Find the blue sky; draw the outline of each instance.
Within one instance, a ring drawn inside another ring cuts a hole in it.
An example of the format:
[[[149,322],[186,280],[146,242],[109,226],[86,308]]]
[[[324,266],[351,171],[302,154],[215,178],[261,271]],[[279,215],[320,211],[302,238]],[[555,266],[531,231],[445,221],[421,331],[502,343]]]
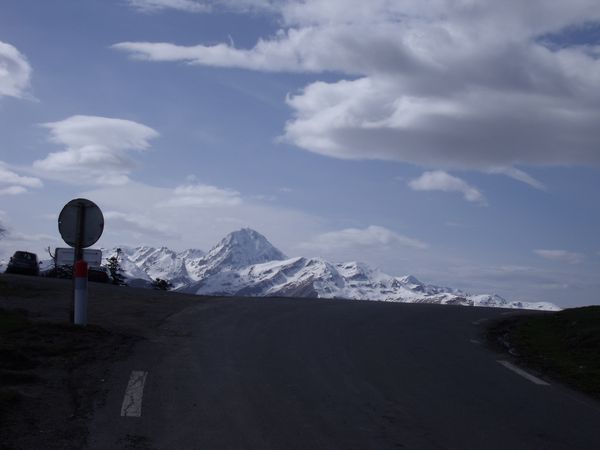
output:
[[[288,255],[322,256],[331,260],[363,260],[393,275],[413,274],[424,281],[530,301],[548,300],[564,306],[598,303],[600,259],[600,176],[600,6],[594,1],[580,0],[563,5],[541,1],[519,2],[414,1],[390,2],[227,0],[172,0],[58,1],[4,0],[0,17],[0,221],[9,231],[0,244],[0,260],[18,248],[37,251],[60,244],[56,226],[57,213],[68,200],[83,195],[97,202],[106,214],[106,232],[98,245],[165,245],[175,249],[208,248],[228,232],[247,225],[259,230]]]

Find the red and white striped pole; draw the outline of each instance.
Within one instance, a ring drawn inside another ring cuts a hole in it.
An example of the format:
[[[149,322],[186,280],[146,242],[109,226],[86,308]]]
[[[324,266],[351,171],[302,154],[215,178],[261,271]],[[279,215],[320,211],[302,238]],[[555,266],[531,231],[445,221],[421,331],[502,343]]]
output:
[[[74,272],[75,279],[74,288],[74,325],[87,326],[87,297],[88,291],[87,287],[88,281],[88,263],[83,260],[80,260],[75,263]]]

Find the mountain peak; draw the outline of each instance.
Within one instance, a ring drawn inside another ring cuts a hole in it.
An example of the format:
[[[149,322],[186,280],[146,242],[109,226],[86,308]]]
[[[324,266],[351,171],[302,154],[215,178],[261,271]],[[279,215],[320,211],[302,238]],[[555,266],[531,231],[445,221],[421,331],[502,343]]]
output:
[[[231,232],[221,240],[221,243],[225,242],[232,243],[244,243],[252,241],[253,242],[269,242],[265,236],[253,229],[245,227],[235,231]]]
[[[415,277],[412,275],[408,275],[398,278],[398,279],[402,284],[411,285],[422,285],[423,283]]]
[[[244,228],[230,233],[208,252],[204,259],[212,265],[222,268],[239,268],[270,261],[286,259],[286,256],[269,242],[266,237],[254,230],[249,228]]]

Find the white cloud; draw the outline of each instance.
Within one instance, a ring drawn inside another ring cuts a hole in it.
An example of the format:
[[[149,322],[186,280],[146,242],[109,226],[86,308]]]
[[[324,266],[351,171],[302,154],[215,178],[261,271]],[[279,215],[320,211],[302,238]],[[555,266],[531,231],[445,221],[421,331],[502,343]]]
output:
[[[21,176],[11,170],[8,169],[5,163],[0,162],[0,183],[5,184],[10,184],[17,185],[25,187],[34,188],[38,188],[43,186],[42,182],[38,178],[25,176]]]
[[[210,66],[242,68],[261,71],[332,72],[339,75],[339,81],[312,83],[287,98],[294,115],[286,124],[283,137],[286,141],[309,151],[337,158],[397,160],[434,168],[456,168],[499,172],[542,190],[543,184],[514,167],[528,165],[600,165],[600,155],[596,148],[600,137],[597,121],[600,112],[600,46],[557,46],[551,44],[552,34],[600,21],[600,4],[594,0],[578,0],[563,4],[549,3],[543,0],[494,2],[451,1],[425,2],[413,0],[403,2],[343,0],[272,1],[269,5],[278,15],[283,28],[273,36],[265,36],[250,48],[236,48],[225,42],[214,45],[185,46],[162,42],[121,42],[113,47],[139,58],[155,61],[179,61]],[[214,2],[225,6],[231,2]]]
[[[549,260],[571,264],[578,264],[582,262],[585,258],[583,254],[562,250],[556,250],[538,249],[533,252],[541,257]]]
[[[299,245],[299,248],[310,250],[316,250],[328,253],[336,251],[351,249],[357,251],[361,248],[383,248],[390,249],[397,246],[418,249],[424,249],[429,248],[427,244],[421,241],[401,235],[381,226],[372,225],[363,229],[353,228],[349,228],[320,234],[309,241]]]
[[[442,171],[424,172],[419,178],[410,181],[408,184],[411,189],[418,191],[431,191],[458,192],[462,193],[464,197],[467,201],[477,203],[481,205],[487,205],[487,201],[480,191],[463,180],[459,178]]]
[[[6,188],[0,188],[0,196],[5,195],[19,195],[27,192],[27,189],[21,186],[10,186]]]
[[[117,185],[129,182],[129,174],[136,164],[126,155],[133,150],[143,151],[149,147],[149,140],[158,137],[158,132],[142,124],[127,120],[94,116],[77,115],[58,122],[42,124],[50,130],[50,140],[66,147],[63,151],[51,153],[45,158],[34,162],[32,167],[45,177],[61,179],[63,181],[84,184]]]
[[[193,0],[128,0],[129,4],[133,7],[143,12],[154,12],[166,9],[173,9],[190,12],[207,12],[211,9],[206,3]]]
[[[197,207],[234,206],[241,204],[242,200],[239,192],[228,189],[222,189],[214,186],[201,184],[190,184],[176,187],[173,192],[174,195],[168,200],[159,204],[159,206],[170,207]]]
[[[0,41],[0,97],[4,96],[8,96],[20,98],[27,97],[30,84],[30,80],[32,69],[24,55],[19,52],[15,47],[10,44]]]
[[[127,0],[130,6],[139,11],[146,13],[152,13],[171,9],[193,13],[205,13],[213,11],[229,11],[238,12],[264,10],[268,10],[272,9],[272,4],[277,3],[277,0]]]
[[[490,170],[490,173],[494,173],[503,174],[529,185],[539,190],[547,190],[546,186],[541,182],[523,171],[513,167],[509,167],[507,168],[497,168]]]
[[[221,43],[210,45],[183,46],[164,42],[124,42],[113,44],[112,48],[130,53],[134,58],[152,61],[181,61],[196,65],[204,65],[220,67],[230,67],[273,72],[309,72],[340,71],[352,74],[359,74],[364,71],[356,68],[356,63],[352,59],[358,52],[345,47],[352,45],[360,46],[361,37],[355,28],[346,26],[324,34],[320,28],[305,28],[282,30],[270,39],[260,39],[252,49],[241,49],[233,47],[230,43]],[[363,69],[367,69],[369,63],[374,62],[372,57],[367,61],[362,61]]]
[[[12,170],[8,168],[6,164],[0,161],[0,196],[5,195],[19,195],[28,192],[28,188],[39,188],[43,186],[42,182],[38,178],[19,175]],[[1,185],[9,185],[5,187]]]

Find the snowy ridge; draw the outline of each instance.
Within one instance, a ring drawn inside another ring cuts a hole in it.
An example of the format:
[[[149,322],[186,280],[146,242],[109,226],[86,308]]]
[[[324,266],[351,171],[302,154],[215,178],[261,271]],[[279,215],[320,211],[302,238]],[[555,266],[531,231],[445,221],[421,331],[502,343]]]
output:
[[[332,298],[412,303],[427,303],[543,310],[561,310],[557,306],[546,302],[530,303],[507,300],[496,294],[473,295],[456,289],[425,284],[413,276],[393,277],[360,262],[332,263],[319,258],[288,258],[259,233],[247,228],[229,234],[205,255],[199,250],[192,249],[177,253],[167,248],[140,247],[134,248],[122,247],[121,262],[125,277],[134,285],[148,285],[155,278],[169,279],[177,291],[201,295],[248,296],[266,297],[271,296],[318,298]],[[103,252],[106,259],[116,253],[116,249]]]
[[[120,263],[125,278],[133,281],[133,284],[143,286],[158,278],[170,281],[176,290],[189,284],[191,280],[187,267],[203,257],[204,253],[200,250],[190,249],[177,253],[165,247],[158,248],[143,246],[134,248],[121,246]],[[117,247],[107,250],[103,250],[103,265],[107,265],[107,260],[117,254]]]

